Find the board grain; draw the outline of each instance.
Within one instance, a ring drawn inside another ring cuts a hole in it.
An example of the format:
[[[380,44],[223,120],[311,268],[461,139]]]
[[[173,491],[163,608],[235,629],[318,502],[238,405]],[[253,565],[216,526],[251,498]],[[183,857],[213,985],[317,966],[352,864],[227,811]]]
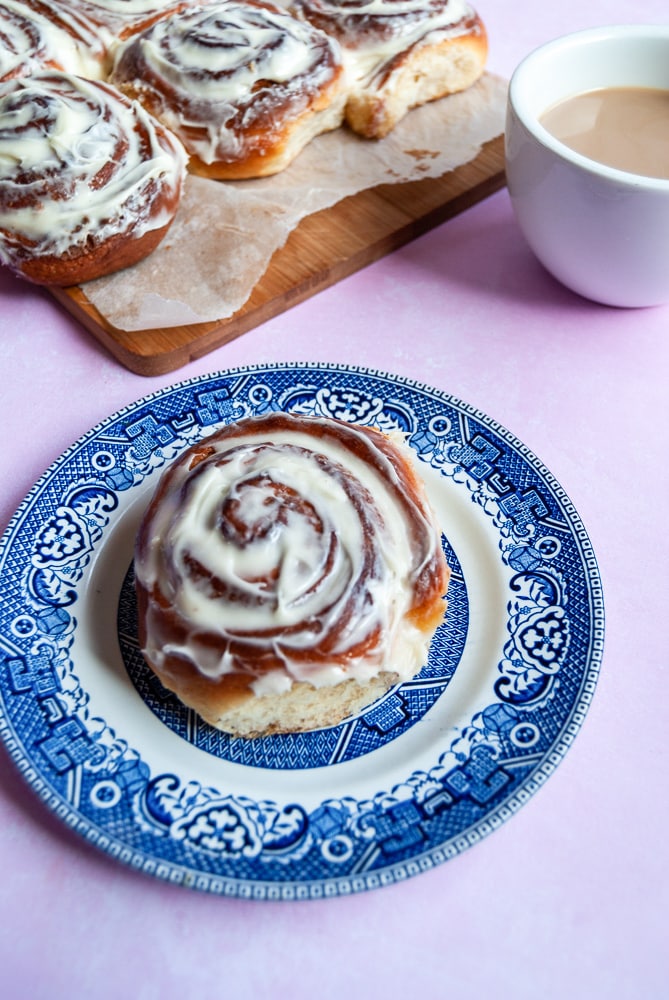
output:
[[[152,376],[174,371],[346,277],[452,217],[504,186],[503,136],[499,136],[483,146],[477,158],[438,178],[378,186],[347,198],[332,207],[304,218],[285,243],[272,257],[269,267],[242,308],[229,319],[150,330],[127,331],[114,327],[87,299],[85,286],[50,289],[54,296],[121,364],[139,375]]]

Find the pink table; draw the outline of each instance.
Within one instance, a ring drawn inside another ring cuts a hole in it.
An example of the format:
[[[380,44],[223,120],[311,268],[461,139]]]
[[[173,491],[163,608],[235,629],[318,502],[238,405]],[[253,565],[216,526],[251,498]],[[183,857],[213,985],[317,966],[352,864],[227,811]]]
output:
[[[616,311],[580,300],[556,284],[532,258],[516,228],[505,190],[410,245],[174,375],[147,380],[120,367],[47,294],[0,274],[3,383],[0,399],[3,442],[0,470],[2,528],[46,466],[94,424],[142,395],[179,379],[244,364],[308,360],[369,366],[420,380],[479,407],[513,432],[543,460],[572,498],[592,539],[604,583],[607,617],[604,663],[594,702],[574,746],[548,782],[509,823],[450,862],[401,884],[355,896],[307,903],[253,903],[196,893],[136,874],[88,846],[50,815],[1,751],[0,812],[2,993],[10,998],[111,997],[298,997],[467,995],[524,998],[658,998],[669,994],[669,967],[666,953],[669,876],[666,727],[669,698],[666,631],[667,531],[659,513],[667,493],[669,328],[668,310]],[[618,21],[663,23],[667,18],[666,0],[541,3],[480,1],[491,39],[490,68],[507,76],[530,48],[567,30]]]

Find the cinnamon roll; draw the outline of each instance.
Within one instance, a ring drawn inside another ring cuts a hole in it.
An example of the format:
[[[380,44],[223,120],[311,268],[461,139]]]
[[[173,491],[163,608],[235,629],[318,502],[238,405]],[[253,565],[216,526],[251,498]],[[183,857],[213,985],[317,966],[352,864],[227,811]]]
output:
[[[442,551],[439,533],[409,446],[376,430],[328,419],[275,413],[231,424],[191,447],[163,473],[138,530],[134,559],[140,642],[145,660],[165,686],[214,727],[244,737],[309,730],[335,724],[363,708],[395,684],[413,677],[424,665],[432,635],[443,619],[450,572]]]
[[[98,35],[95,26],[83,15],[63,9],[48,0],[34,0],[30,4],[16,0],[4,0],[0,5],[0,82],[42,71],[55,69],[91,78],[102,78],[105,74],[106,45]]]
[[[62,285],[77,284],[133,264],[152,251],[164,236],[176,212],[180,198],[186,158],[180,143],[141,108],[133,105],[109,85],[55,72],[14,79],[0,86],[0,261],[22,276],[38,283]]]
[[[336,38],[340,42],[349,77],[350,94],[346,107],[345,120],[356,133],[368,138],[381,138],[388,134],[410,109],[471,86],[483,72],[487,56],[487,35],[481,18],[466,0],[290,0],[292,9],[299,15]]]
[[[220,179],[236,179],[272,175],[287,166],[316,134],[340,126],[343,115],[343,73],[338,44],[316,28],[261,0],[223,0],[209,3],[160,21],[123,45],[117,53],[111,79],[123,92],[138,100],[180,137],[191,156],[189,167],[195,173]]]

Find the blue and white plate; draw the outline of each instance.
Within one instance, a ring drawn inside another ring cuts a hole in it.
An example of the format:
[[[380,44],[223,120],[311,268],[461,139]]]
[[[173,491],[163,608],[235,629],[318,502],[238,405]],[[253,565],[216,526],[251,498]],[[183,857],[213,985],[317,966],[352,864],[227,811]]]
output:
[[[260,899],[298,899],[344,894],[381,886],[424,871],[457,855],[503,823],[545,782],[572,743],[593,696],[603,649],[604,611],[598,567],[585,529],[560,485],[528,449],[483,413],[433,388],[374,371],[328,365],[254,366],[199,378],[153,394],[108,419],[85,435],[46,472],[17,511],[0,544],[0,728],[7,748],[32,787],[62,820],[105,852],[147,874],[214,893]],[[417,678],[393,690],[360,715],[320,732],[247,741],[225,736],[182,707],[149,673],[137,648],[132,579],[133,542],[139,519],[162,469],[187,446],[222,423],[273,409],[338,418],[405,432],[416,454],[443,531],[443,543],[453,570],[447,619],[435,637],[426,666]]]

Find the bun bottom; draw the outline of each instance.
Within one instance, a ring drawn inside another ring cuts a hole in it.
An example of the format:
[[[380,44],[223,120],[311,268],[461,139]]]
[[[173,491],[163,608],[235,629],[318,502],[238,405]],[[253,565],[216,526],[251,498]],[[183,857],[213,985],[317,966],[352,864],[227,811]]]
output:
[[[306,732],[333,726],[369,707],[401,681],[395,671],[382,671],[365,682],[350,678],[337,684],[316,687],[305,681],[293,682],[290,689],[279,693],[257,694],[251,689],[249,676],[229,673],[216,680],[209,679],[178,655],[169,655],[162,667],[147,662],[162,684],[211,726],[236,737],[251,738],[289,733]],[[149,597],[145,588],[137,583],[139,635],[140,649],[147,639],[145,623]],[[431,637],[445,617],[446,601],[442,599],[423,625],[425,638]]]
[[[366,138],[377,139],[386,137],[411,109],[469,88],[482,75],[487,57],[487,39],[485,33],[481,32],[411,49],[395,57],[392,67],[378,86],[362,86],[353,90],[346,105],[345,116],[346,122],[353,131]]]
[[[317,689],[305,682],[295,682],[288,692],[258,696],[248,691],[237,698],[230,698],[216,710],[216,698],[210,697],[197,704],[190,698],[191,704],[202,718],[214,727],[236,737],[253,738],[271,735],[306,732],[333,726],[363,710],[382,696],[400,680],[395,673],[382,673],[366,684],[350,679],[335,686]]]
[[[66,287],[80,284],[134,265],[152,253],[165,236],[171,224],[172,219],[165,226],[146,232],[139,238],[121,232],[94,247],[80,249],[74,248],[65,256],[45,255],[17,261],[13,266],[15,273],[36,284]]]

